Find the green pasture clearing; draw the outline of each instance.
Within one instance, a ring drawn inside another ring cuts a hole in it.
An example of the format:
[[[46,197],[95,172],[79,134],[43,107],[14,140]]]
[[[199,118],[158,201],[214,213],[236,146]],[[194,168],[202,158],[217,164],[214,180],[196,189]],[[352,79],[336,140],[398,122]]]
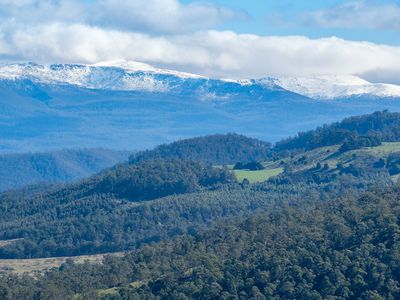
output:
[[[283,168],[277,168],[273,169],[268,169],[256,171],[244,170],[234,170],[234,172],[239,182],[243,181],[243,179],[247,178],[251,183],[262,182],[270,178],[271,177],[276,176],[280,174],[284,171]]]
[[[382,143],[382,145],[374,147],[370,147],[366,149],[369,151],[376,152],[390,153],[393,152],[400,151],[400,142],[384,142],[386,143]]]

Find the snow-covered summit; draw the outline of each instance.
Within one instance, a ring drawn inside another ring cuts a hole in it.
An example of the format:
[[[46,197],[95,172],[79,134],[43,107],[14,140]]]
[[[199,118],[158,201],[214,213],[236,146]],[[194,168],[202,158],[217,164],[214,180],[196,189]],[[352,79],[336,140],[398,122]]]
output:
[[[400,97],[400,86],[391,84],[373,83],[367,81],[359,77],[350,75],[344,76],[326,75],[327,76],[294,77],[267,78],[259,80],[260,83],[268,85],[273,83],[287,90],[315,99],[330,99],[345,98],[357,96],[363,96],[367,95],[373,97],[382,97],[386,98],[391,97]]]
[[[208,78],[200,75],[190,73],[158,68],[152,66],[148,64],[134,61],[120,60],[113,60],[109,61],[105,61],[91,65],[97,67],[117,67],[123,69],[128,72],[147,72],[157,74],[172,75],[184,79],[190,78],[197,79],[203,79]]]
[[[168,70],[158,69],[143,63],[119,60],[100,63],[92,65],[74,64],[60,64],[44,65],[33,63],[12,63],[0,64],[0,79],[16,80],[19,79],[26,79],[41,83],[50,84],[69,84],[94,89],[127,90],[142,90],[156,92],[163,92],[168,91],[170,87],[168,81],[165,77],[172,77],[178,80],[182,80],[190,78],[198,79],[204,77],[187,73]]]

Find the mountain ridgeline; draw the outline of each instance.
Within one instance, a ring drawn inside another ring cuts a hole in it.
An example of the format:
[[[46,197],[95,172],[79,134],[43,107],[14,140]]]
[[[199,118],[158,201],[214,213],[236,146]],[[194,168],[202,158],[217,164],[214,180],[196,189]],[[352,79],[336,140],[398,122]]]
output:
[[[271,144],[266,142],[240,135],[232,134],[221,135],[221,134],[182,140],[174,142],[170,144],[161,145],[152,150],[143,151],[135,154],[130,157],[130,163],[134,163],[146,160],[157,159],[168,159],[172,158],[189,160],[215,164],[233,164],[239,161],[263,161],[268,159],[271,154]]]
[[[341,151],[345,151],[367,147],[379,146],[383,142],[391,142],[400,141],[400,113],[393,113],[385,111],[359,116],[347,118],[342,121],[320,127],[314,130],[299,133],[293,137],[285,139],[273,145],[269,143],[237,134],[215,135],[182,140],[167,144],[160,145],[152,150],[140,151],[129,158],[130,163],[135,163],[146,160],[171,158],[192,160],[215,164],[234,164],[238,162],[255,162],[264,161],[287,154],[291,151],[307,151],[322,147],[337,145],[342,145]]]
[[[391,142],[400,140],[400,113],[391,113],[387,111],[382,111],[371,114],[347,118],[340,122],[334,123],[330,125],[326,125],[310,131],[298,133],[296,137],[285,139],[275,145],[275,150],[279,151],[286,150],[311,150],[320,147],[348,143],[350,148],[356,148],[358,143],[360,147],[379,145],[382,142]]]
[[[168,159],[181,159],[217,165],[267,161],[273,158],[288,155],[288,151],[306,151],[322,147],[334,145],[342,145],[341,150],[346,151],[359,148],[377,146],[384,142],[400,141],[400,113],[393,113],[382,111],[367,115],[347,118],[342,121],[321,127],[314,130],[299,133],[297,136],[280,141],[273,146],[269,143],[237,134],[220,134],[181,140],[168,144],[163,144],[151,150],[137,152],[129,157],[129,163],[134,164],[147,160]],[[127,159],[130,153],[124,151],[115,151],[99,149],[83,149],[81,150],[66,150],[46,153],[30,154],[8,154],[0,156],[0,192],[12,188],[18,188],[29,184],[66,182],[84,178]]]

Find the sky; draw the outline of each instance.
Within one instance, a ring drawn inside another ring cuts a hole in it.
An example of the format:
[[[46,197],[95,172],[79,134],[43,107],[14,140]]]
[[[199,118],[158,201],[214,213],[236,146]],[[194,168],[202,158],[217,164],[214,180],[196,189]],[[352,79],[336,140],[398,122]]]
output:
[[[356,75],[371,81],[400,84],[400,4],[400,0],[352,0],[348,1],[324,0],[291,1],[287,0],[225,0],[203,1],[179,0],[0,0],[0,60],[4,62],[17,61],[29,61],[41,63],[82,63],[89,64],[115,60],[140,61],[159,67],[194,73],[216,78],[254,78],[274,76]]]

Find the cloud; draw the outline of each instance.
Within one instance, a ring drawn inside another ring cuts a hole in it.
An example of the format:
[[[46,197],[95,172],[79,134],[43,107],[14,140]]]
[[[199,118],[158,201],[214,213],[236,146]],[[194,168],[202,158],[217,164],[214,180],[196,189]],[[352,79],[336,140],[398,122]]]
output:
[[[133,30],[151,33],[174,33],[213,28],[221,22],[237,18],[246,18],[246,13],[239,11],[234,11],[224,7],[203,3],[182,4],[177,0],[137,0],[133,1],[113,0],[82,1],[74,0],[19,0],[15,1],[5,0],[0,0],[0,20],[12,22],[17,25],[58,22],[73,23],[80,23],[107,28],[126,30]]]
[[[142,30],[154,32],[185,32],[207,28],[211,28],[223,21],[233,19],[241,16],[241,13],[233,11],[223,7],[219,7],[211,4],[201,4],[197,3],[184,5],[175,0],[154,0],[150,1],[146,0],[125,1],[115,0],[102,0],[96,5],[98,14],[90,18],[90,23],[105,25],[110,24],[114,27],[132,30]]]
[[[348,1],[342,4],[326,9],[318,10],[305,15],[306,24],[313,26],[315,25],[328,28],[362,28],[386,30],[396,31],[400,31],[400,5],[395,3],[378,3],[371,1],[360,0],[358,1]]]
[[[254,78],[266,76],[301,76],[329,74],[357,74],[377,79],[382,78],[389,82],[397,79],[396,75],[400,70],[400,47],[374,44],[375,43],[348,41],[334,37],[328,38],[312,39],[302,36],[262,36],[224,31],[208,30],[209,27],[225,18],[233,18],[235,13],[220,7],[206,4],[182,4],[175,0],[146,0],[126,1],[118,0],[78,1],[22,0],[16,1],[0,0],[0,57],[48,63],[95,63],[101,61],[120,59],[140,61],[163,67],[215,77],[236,78]]]
[[[358,74],[370,73],[376,70],[380,72],[400,70],[400,47],[380,45],[366,42],[353,42],[335,38],[311,39],[300,36],[264,36],[238,34],[228,31],[205,31],[187,34],[179,34],[168,36],[154,36],[137,32],[128,32],[78,24],[53,23],[49,25],[44,25],[16,30],[0,43],[3,54],[18,53],[21,59],[45,62],[76,62],[93,63],[106,60],[119,59],[135,60],[215,77],[226,77],[245,78],[272,75]]]

